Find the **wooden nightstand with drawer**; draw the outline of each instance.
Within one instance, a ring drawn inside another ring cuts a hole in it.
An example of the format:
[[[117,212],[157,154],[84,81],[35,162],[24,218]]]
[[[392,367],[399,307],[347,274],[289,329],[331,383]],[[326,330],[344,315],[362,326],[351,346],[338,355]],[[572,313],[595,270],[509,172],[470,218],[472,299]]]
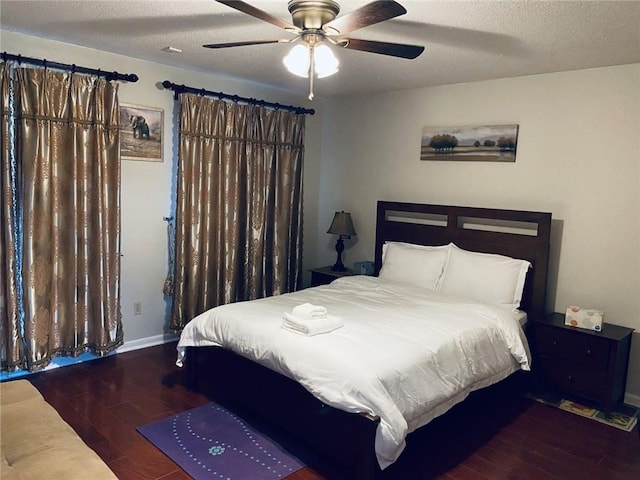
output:
[[[313,287],[321,285],[325,285],[330,283],[334,280],[341,277],[353,275],[353,271],[347,268],[345,271],[333,271],[331,266],[315,268],[310,269],[311,273],[311,282],[310,286]]]
[[[624,400],[631,340],[633,329],[616,325],[604,323],[601,332],[598,332],[564,325],[565,314],[553,313],[532,322],[533,331],[531,348],[533,355],[532,367],[537,383],[538,388],[572,396],[594,402],[601,406],[607,415],[611,412],[613,405]]]

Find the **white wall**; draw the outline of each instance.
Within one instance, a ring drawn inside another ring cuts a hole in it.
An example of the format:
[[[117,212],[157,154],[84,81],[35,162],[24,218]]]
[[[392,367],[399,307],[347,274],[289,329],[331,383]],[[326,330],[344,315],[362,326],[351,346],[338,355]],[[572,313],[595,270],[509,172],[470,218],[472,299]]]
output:
[[[345,264],[373,258],[376,200],[390,200],[543,211],[552,212],[554,220],[548,309],[563,312],[570,303],[605,310],[605,321],[640,329],[640,65],[631,65],[412,90],[376,95],[331,99],[325,102],[323,131],[324,145],[318,218],[318,266],[335,261],[334,239],[324,233],[335,210],[351,211],[358,234],[356,242],[350,241],[344,253]],[[426,162],[419,159],[421,129],[425,126],[480,125],[485,124],[520,124],[516,163]],[[640,396],[640,335],[634,335],[627,390]]]
[[[312,219],[305,227],[305,248],[314,252],[316,233],[306,229],[314,228],[318,197],[314,179],[318,174],[319,165],[321,113],[318,104],[309,104],[305,97],[295,97],[280,91],[252,84],[185,70],[132,58],[0,30],[0,43],[4,52],[105,70],[137,74],[140,80],[135,83],[122,82],[119,89],[119,101],[125,103],[164,108],[164,162],[123,161],[121,177],[121,206],[122,214],[121,237],[122,255],[121,299],[125,345],[141,346],[161,342],[168,331],[168,316],[166,303],[162,291],[168,268],[167,225],[163,217],[171,215],[175,156],[173,133],[175,129],[173,114],[174,108],[173,91],[157,86],[164,80],[195,87],[287,104],[306,106],[317,110],[316,116],[306,116],[305,197],[306,220]],[[133,304],[136,300],[143,302],[143,314],[138,316],[133,316]]]
[[[79,65],[140,75],[139,82],[120,85],[120,102],[163,107],[165,114],[164,163],[124,161],[122,167],[122,311],[126,343],[146,342],[168,332],[162,287],[167,270],[167,248],[165,216],[171,213],[173,153],[173,93],[156,85],[164,80],[212,90],[317,108],[316,115],[307,117],[304,187],[304,230],[305,268],[335,262],[335,238],[325,233],[336,210],[352,211],[358,236],[347,242],[344,263],[373,258],[376,201],[381,199],[548,211],[553,213],[554,227],[548,309],[562,311],[571,303],[605,310],[606,321],[640,329],[640,64],[395,92],[386,94],[322,99],[309,106],[306,99],[256,85],[0,30],[2,51]],[[513,164],[491,163],[423,162],[419,161],[420,135],[423,126],[476,125],[512,123],[520,124],[517,159]],[[640,335],[635,334],[627,390],[640,396]],[[133,316],[133,301],[143,301],[143,315]]]

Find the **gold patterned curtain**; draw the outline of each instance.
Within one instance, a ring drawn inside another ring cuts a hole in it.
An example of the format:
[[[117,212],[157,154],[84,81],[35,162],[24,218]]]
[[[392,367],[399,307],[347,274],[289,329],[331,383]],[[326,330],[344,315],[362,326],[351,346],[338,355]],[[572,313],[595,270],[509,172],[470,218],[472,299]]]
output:
[[[227,102],[197,95],[181,94],[179,98],[180,109],[178,186],[176,215],[174,292],[171,323],[171,331],[180,331],[194,316],[217,305],[269,296],[296,290],[302,282],[302,181],[305,115],[261,107]]]
[[[15,163],[20,170],[20,177],[14,186],[13,200],[4,189],[6,201],[18,203],[2,210],[21,211],[19,248],[21,256],[18,300],[5,288],[2,301],[10,305],[17,301],[21,307],[23,319],[18,327],[3,318],[3,370],[17,366],[31,370],[43,368],[57,355],[76,356],[88,350],[101,356],[123,343],[119,296],[120,282],[120,180],[117,85],[100,78],[39,69],[15,68],[16,77],[14,134],[18,153]],[[23,344],[24,358],[16,365],[16,358],[4,357],[11,352],[11,341],[19,336]],[[7,148],[3,142],[3,173],[8,168],[4,156]],[[3,267],[4,273],[11,277],[6,258]],[[3,138],[7,123],[3,115]]]
[[[21,365],[24,359],[18,298],[18,284],[19,268],[17,264],[16,251],[16,216],[13,185],[15,185],[19,167],[13,160],[16,154],[16,150],[12,141],[13,137],[10,127],[11,122],[10,105],[10,69],[8,64],[4,63],[0,66],[0,95],[1,133],[0,144],[2,167],[0,171],[0,188],[2,192],[0,216],[0,359],[3,370],[12,370]]]

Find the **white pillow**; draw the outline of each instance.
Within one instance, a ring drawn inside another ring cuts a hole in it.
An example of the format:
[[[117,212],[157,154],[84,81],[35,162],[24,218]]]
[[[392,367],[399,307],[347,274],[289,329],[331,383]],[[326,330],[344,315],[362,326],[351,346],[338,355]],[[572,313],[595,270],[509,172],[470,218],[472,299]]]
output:
[[[502,307],[512,310],[518,309],[521,299],[527,272],[531,265],[528,261],[516,259],[496,254],[488,254],[464,250],[450,243],[449,254],[439,287],[439,291],[468,298],[485,303]]]
[[[387,242],[383,245],[382,260],[382,266],[378,277],[387,281],[409,283],[413,285],[435,290],[441,277],[447,257],[448,245],[440,246],[427,246],[398,242]]]

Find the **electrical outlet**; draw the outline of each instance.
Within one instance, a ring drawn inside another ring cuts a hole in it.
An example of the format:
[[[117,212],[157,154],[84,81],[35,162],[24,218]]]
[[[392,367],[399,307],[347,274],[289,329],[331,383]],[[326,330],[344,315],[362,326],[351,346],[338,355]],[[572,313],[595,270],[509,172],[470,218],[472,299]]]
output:
[[[137,301],[133,303],[133,314],[136,315],[141,315],[142,313],[142,301]]]

